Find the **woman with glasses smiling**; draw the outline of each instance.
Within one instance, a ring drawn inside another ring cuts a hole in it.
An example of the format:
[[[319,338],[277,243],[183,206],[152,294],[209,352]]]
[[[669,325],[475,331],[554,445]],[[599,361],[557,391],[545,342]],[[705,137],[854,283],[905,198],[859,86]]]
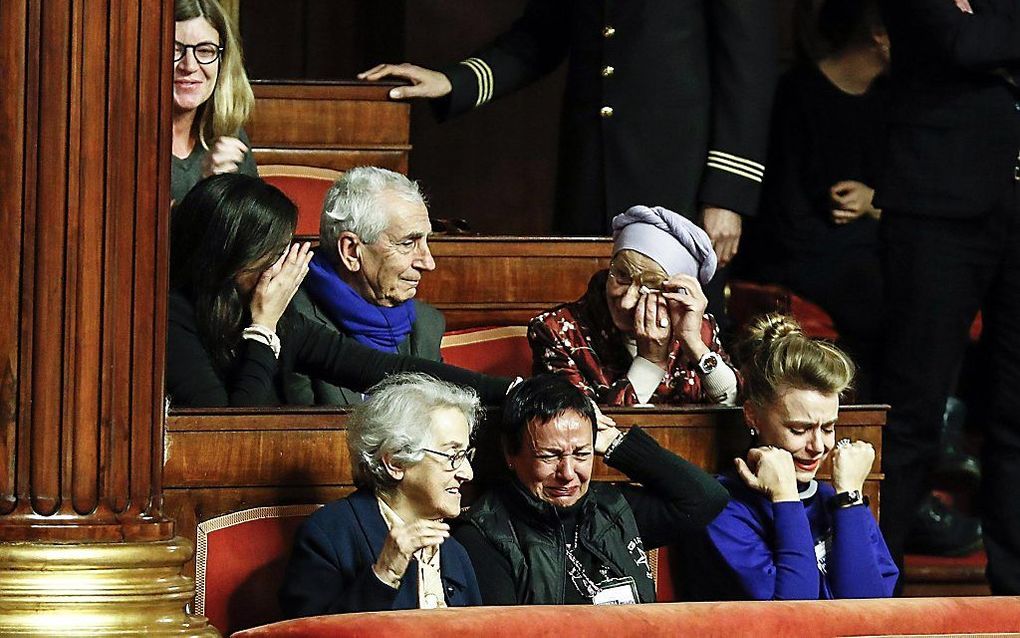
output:
[[[175,33],[172,119],[173,123],[171,197],[178,204],[196,182],[209,175],[230,172],[257,175],[255,160],[250,150],[251,145],[243,129],[254,103],[254,96],[243,66],[243,58],[235,27],[216,0],[175,0]]]
[[[708,235],[687,218],[661,207],[636,206],[613,218],[614,239],[613,256],[609,270],[594,274],[583,297],[532,319],[528,334],[532,350],[534,373],[550,372],[564,376],[601,405],[716,403],[732,405],[737,399],[738,381],[719,340],[714,319],[705,312],[708,303],[701,287],[713,278],[717,260]]]
[[[726,491],[710,475],[664,448],[640,428],[632,426],[625,435],[599,418],[590,399],[562,376],[544,375],[524,381],[510,391],[503,411],[500,438],[510,477],[481,496],[471,507],[454,536],[466,547],[477,572],[483,600],[486,605],[540,604],[621,604],[655,602],[655,589],[646,551],[672,543],[685,532],[701,529],[727,504]],[[641,487],[591,481],[596,455]]]
[[[304,523],[297,536],[280,595],[281,606],[288,617],[295,617],[361,611],[477,605],[482,604],[474,571],[462,545],[449,537],[449,527],[443,520],[457,516],[461,509],[461,486],[473,477],[471,433],[482,411],[475,393],[419,373],[396,374],[373,388],[367,401],[355,408],[348,423],[348,448],[359,491],[323,507]]]

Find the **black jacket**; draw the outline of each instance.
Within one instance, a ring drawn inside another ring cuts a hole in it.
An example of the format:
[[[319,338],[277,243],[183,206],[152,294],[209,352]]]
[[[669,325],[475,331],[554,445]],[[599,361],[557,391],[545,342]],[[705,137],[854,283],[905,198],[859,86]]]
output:
[[[454,88],[449,100],[439,103],[440,116],[458,114],[529,84],[567,60],[568,66],[562,117],[556,230],[571,235],[608,235],[610,218],[636,204],[661,205],[691,216],[700,202],[754,214],[764,165],[769,110],[775,78],[775,6],[766,0],[531,0],[521,18],[492,44],[461,63],[444,70]]]
[[[642,602],[654,602],[654,581],[644,552],[677,541],[684,532],[704,527],[727,505],[728,493],[712,476],[663,448],[639,427],[632,427],[607,461],[642,487],[592,482],[578,506],[575,519],[580,547],[578,554],[582,564],[602,566],[609,577],[633,576]],[[562,513],[526,492],[514,478],[486,493],[471,507],[454,535],[467,550],[477,573],[484,604],[560,604],[571,599],[565,561],[565,544],[568,540]]]
[[[1020,0],[971,0],[974,14],[964,13],[948,0],[884,0],[883,12],[891,40],[892,59],[890,86],[892,90],[885,167],[876,192],[876,204],[887,214],[905,212],[927,216],[960,218],[980,216],[991,209],[1016,177],[1020,147],[1020,91],[1015,84],[1020,75]]]
[[[289,312],[280,321],[277,328],[282,347],[279,359],[275,358],[269,346],[242,338],[229,371],[218,370],[200,338],[191,301],[180,290],[170,292],[168,311],[166,390],[174,407],[275,406],[283,402],[283,381],[290,372],[297,371],[332,380],[351,388],[365,390],[382,380],[388,374],[404,371],[420,371],[457,384],[474,388],[486,404],[501,404],[510,381],[431,361],[381,352],[364,346],[297,313]]]

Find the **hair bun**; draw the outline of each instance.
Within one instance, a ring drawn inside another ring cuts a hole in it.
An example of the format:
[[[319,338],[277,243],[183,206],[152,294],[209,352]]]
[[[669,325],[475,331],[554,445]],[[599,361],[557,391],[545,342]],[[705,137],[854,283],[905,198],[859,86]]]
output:
[[[752,324],[751,329],[752,333],[756,332],[760,333],[759,339],[766,343],[771,342],[789,335],[804,335],[802,328],[797,321],[789,316],[775,313],[766,315],[760,318]]]

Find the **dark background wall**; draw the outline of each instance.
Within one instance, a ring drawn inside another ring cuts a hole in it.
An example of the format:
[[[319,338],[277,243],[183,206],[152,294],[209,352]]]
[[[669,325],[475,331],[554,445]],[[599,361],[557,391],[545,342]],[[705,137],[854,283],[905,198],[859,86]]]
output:
[[[380,62],[411,62],[434,69],[460,60],[507,28],[521,13],[527,0],[241,0],[239,18],[249,73],[253,79],[352,79],[356,73]],[[468,114],[439,125],[426,104],[416,104],[412,111],[410,176],[420,181],[430,198],[433,217],[466,218],[473,230],[487,234],[548,235],[552,211],[563,73],[562,67],[537,83]],[[783,34],[783,58],[791,57],[790,10],[796,0],[775,0]]]

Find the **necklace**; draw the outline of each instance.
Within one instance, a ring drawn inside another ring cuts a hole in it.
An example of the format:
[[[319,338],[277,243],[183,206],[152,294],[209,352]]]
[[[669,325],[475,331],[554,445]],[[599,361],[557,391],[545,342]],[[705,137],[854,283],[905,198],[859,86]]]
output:
[[[565,550],[566,557],[571,564],[569,568],[568,573],[575,588],[581,595],[588,598],[592,598],[602,591],[597,585],[586,573],[583,566],[575,554],[579,541],[578,529],[575,526],[573,543],[567,543]]]

